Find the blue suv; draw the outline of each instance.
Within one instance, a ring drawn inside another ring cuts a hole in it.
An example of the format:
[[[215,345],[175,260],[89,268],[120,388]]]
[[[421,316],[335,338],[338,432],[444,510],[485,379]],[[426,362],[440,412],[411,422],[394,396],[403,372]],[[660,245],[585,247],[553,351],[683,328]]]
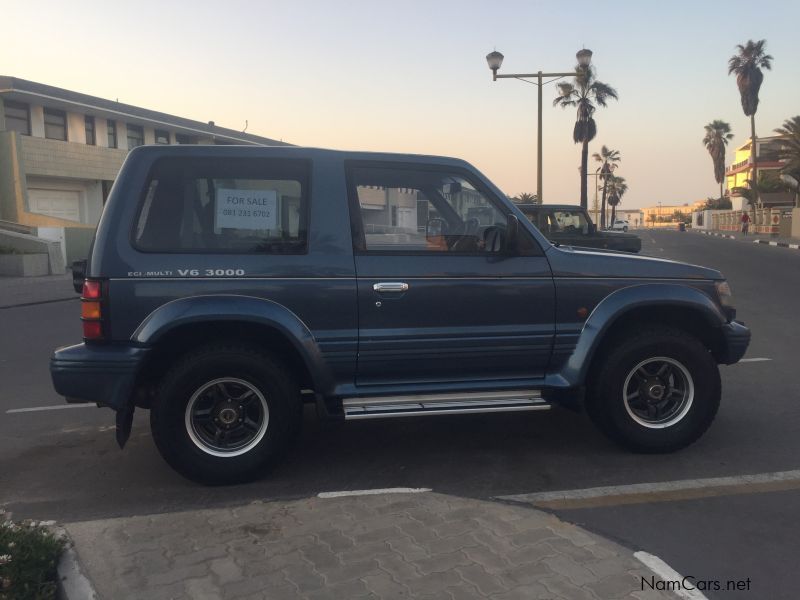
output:
[[[733,364],[744,355],[751,334],[735,317],[729,286],[717,270],[636,255],[553,246],[492,183],[466,162],[442,157],[332,151],[291,147],[151,146],[131,151],[109,196],[81,281],[84,343],[56,350],[50,362],[54,387],[70,402],[93,402],[116,411],[117,439],[122,447],[129,436],[134,408],[149,409],[154,440],[166,461],[186,477],[213,485],[254,479],[285,450],[300,428],[303,403],[313,402],[321,418],[347,420],[434,415],[546,410],[555,404],[586,410],[600,429],[622,445],[636,452],[669,452],[693,443],[711,425],[721,399],[719,364]]]

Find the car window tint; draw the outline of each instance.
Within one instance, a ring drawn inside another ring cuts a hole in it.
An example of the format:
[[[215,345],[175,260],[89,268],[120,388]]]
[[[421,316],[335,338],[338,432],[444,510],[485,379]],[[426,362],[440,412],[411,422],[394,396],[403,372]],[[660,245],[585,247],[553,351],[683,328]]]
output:
[[[140,250],[169,252],[194,251],[250,253],[299,253],[305,250],[307,239],[307,174],[304,164],[297,161],[165,159],[155,166],[148,184],[134,233],[135,244]]]
[[[549,214],[549,228],[551,232],[588,235],[589,230],[588,220],[583,212],[572,210],[556,210]]]
[[[404,169],[396,168],[356,168],[351,172],[352,188],[356,196],[367,251],[420,252],[443,252],[473,254],[500,252],[503,248],[507,223],[507,216],[493,201],[462,176],[445,171]]]

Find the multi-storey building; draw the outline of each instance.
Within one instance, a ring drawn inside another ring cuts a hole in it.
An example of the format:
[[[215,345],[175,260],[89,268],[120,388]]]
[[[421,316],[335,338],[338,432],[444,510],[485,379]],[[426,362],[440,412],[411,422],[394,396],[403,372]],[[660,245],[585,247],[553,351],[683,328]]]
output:
[[[735,149],[735,156],[732,164],[726,168],[726,189],[735,210],[742,210],[747,204],[746,195],[753,177],[752,146],[750,138],[745,143]],[[756,137],[759,177],[760,181],[779,183],[779,173],[785,164],[780,157],[783,140],[782,136]],[[774,191],[760,194],[762,202],[772,205],[792,204],[791,194],[776,187]]]
[[[128,151],[142,144],[219,144],[284,145],[282,142],[217,126],[212,122],[204,123],[155,111],[12,77],[0,76],[0,220],[37,228],[92,227],[97,223],[112,184]]]

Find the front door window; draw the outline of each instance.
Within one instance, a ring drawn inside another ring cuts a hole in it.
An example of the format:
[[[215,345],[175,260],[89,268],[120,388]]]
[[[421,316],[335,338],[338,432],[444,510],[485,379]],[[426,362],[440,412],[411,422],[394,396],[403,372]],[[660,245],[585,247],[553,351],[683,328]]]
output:
[[[353,180],[363,231],[363,250],[405,253],[436,252],[459,254],[476,254],[497,253],[504,249],[506,239],[507,217],[487,196],[462,176],[444,171],[384,169],[376,168],[359,168],[353,170]]]

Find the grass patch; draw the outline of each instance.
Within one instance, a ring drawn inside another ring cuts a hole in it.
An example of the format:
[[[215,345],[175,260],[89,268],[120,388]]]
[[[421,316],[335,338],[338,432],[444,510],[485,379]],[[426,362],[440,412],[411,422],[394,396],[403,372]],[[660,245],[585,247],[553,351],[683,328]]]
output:
[[[57,565],[66,542],[57,537],[45,527],[34,521],[12,522],[0,509],[0,600],[52,600],[56,599],[57,581]]]

